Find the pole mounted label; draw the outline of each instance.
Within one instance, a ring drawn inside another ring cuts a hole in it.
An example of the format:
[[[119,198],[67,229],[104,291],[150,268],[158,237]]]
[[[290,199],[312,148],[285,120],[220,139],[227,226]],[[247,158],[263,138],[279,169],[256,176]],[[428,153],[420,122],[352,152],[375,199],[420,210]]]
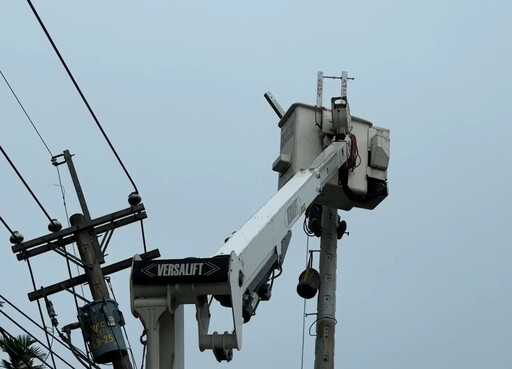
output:
[[[218,282],[227,281],[229,268],[230,255],[222,255],[211,258],[197,258],[175,259],[134,261],[132,273],[132,280],[134,284],[166,284],[171,283],[200,282]]]

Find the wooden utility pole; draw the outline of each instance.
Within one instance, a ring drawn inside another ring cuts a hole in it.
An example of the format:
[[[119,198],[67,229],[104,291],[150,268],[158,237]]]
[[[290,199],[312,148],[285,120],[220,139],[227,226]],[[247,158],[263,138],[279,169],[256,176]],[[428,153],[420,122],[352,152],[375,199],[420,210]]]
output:
[[[110,298],[108,290],[105,282],[103,273],[100,266],[99,261],[92,243],[90,232],[86,229],[81,229],[75,233],[80,257],[84,265],[85,272],[91,292],[92,297],[94,301],[97,300],[106,299]],[[70,217],[70,222],[71,226],[78,226],[83,225],[87,222],[83,214],[75,214]]]
[[[110,297],[103,273],[99,263],[99,259],[97,254],[93,245],[92,237],[96,237],[86,228],[80,229],[80,225],[86,225],[86,220],[83,214],[75,214],[70,217],[70,222],[71,226],[78,226],[79,230],[75,234],[77,244],[81,259],[84,265],[85,274],[87,278],[93,300],[95,301],[99,300],[110,299]],[[127,354],[112,362],[114,369],[132,369],[132,366]]]
[[[88,282],[93,300],[80,308],[77,303],[79,323],[84,339],[88,344],[94,362],[101,364],[112,363],[114,369],[133,369],[128,354],[129,349],[126,345],[122,331],[122,327],[125,323],[117,303],[111,298],[104,278],[105,276],[130,267],[132,263],[132,258],[127,259],[102,267],[105,252],[115,229],[148,218],[138,193],[131,193],[128,198],[129,207],[115,212],[92,219],[78,177],[70,152],[66,149],[62,154],[52,157],[52,164],[56,166],[67,164],[73,184],[75,188],[82,213],[71,216],[70,221],[71,226],[61,230],[53,230],[49,229],[52,233],[24,242],[16,240],[11,248],[17,255],[17,260],[26,260],[49,251],[53,251],[84,269],[84,273],[46,287],[42,287],[28,294],[29,300],[34,301]],[[141,259],[151,259],[161,256],[157,248],[139,255]],[[80,259],[66,251],[66,246],[76,242],[80,255]],[[102,235],[101,245],[97,238]]]

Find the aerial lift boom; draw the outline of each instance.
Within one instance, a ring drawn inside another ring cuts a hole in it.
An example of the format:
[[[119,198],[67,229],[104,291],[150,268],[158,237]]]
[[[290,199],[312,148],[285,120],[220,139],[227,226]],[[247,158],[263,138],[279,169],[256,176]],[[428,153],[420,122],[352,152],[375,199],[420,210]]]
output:
[[[133,314],[141,319],[147,335],[147,367],[153,369],[183,369],[183,304],[193,304],[196,308],[200,351],[211,349],[218,361],[232,360],[233,349],[242,349],[242,325],[254,315],[259,303],[270,299],[272,284],[276,272],[280,273],[291,236],[291,228],[313,202],[327,203],[339,195],[345,198],[351,184],[357,181],[355,170],[356,156],[361,160],[378,161],[374,167],[364,165],[358,170],[365,170],[363,178],[373,177],[364,187],[352,186],[355,193],[343,202],[336,202],[333,207],[349,209],[353,206],[373,208],[387,195],[386,175],[387,161],[386,154],[389,149],[389,131],[372,127],[372,123],[350,116],[345,95],[343,101],[334,103],[331,114],[325,108],[294,104],[285,115],[279,105],[273,108],[281,119],[281,154],[274,164],[274,170],[280,172],[279,190],[242,228],[232,235],[213,257],[157,260],[139,260],[134,258],[130,285],[131,295],[131,307]],[[209,333],[211,298],[216,299],[221,305],[232,309],[233,327],[231,331]],[[314,150],[310,150],[306,155],[297,155],[301,148],[290,149],[290,145],[306,145],[293,139],[293,135],[301,136],[300,115],[306,116],[307,126],[315,138]],[[379,143],[372,147],[376,136],[380,137]],[[320,125],[316,124],[318,112],[321,116]],[[363,144],[370,153],[365,156],[363,150]],[[354,134],[361,132],[360,137],[355,138]],[[374,155],[373,159],[368,159],[368,155]],[[310,117],[314,114],[312,125]],[[300,167],[304,162],[309,164]]]
[[[233,348],[240,349],[242,345],[242,324],[250,319],[260,300],[268,300],[270,296],[270,279],[273,271],[281,269],[290,237],[290,229],[322,190],[323,186],[334,176],[347,160],[350,143],[348,139],[331,144],[315,161],[310,168],[300,171],[267,202],[247,223],[228,240],[213,257],[204,259],[194,258],[175,260],[134,260],[131,282],[132,311],[143,320],[148,338],[148,359],[152,357],[154,349],[156,362],[147,363],[147,368],[175,368],[159,361],[156,351],[172,350],[173,343],[165,342],[155,345],[161,333],[162,325],[157,322],[160,317],[155,315],[156,312],[174,314],[181,304],[196,304],[199,329],[199,345],[201,350],[212,349],[218,360],[231,360]],[[214,296],[225,306],[232,307],[234,327],[233,333],[208,334],[209,316],[208,296]]]

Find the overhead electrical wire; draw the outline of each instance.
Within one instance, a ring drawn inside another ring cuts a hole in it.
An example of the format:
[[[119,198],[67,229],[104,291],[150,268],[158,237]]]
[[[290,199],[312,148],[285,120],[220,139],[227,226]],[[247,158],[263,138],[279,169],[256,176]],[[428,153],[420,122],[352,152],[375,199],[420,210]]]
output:
[[[53,220],[43,206],[29,186],[8,155],[2,147],[3,146],[0,146],[0,150],[13,169],[34,199],[41,209],[50,222],[54,221]]]
[[[308,330],[309,335],[313,337],[316,337],[316,334],[311,333],[311,328],[316,324],[322,320],[331,320],[335,323],[333,324],[337,324],[337,320],[335,318],[329,317],[320,317],[322,318],[317,318],[310,326]]]
[[[51,222],[53,221],[49,215],[26,182],[21,174],[16,167],[3,148],[0,145],[0,150],[18,176],[25,186],[44,213]],[[37,289],[32,269],[29,261],[27,258],[27,264],[29,268],[30,273],[34,290]],[[46,327],[44,320],[40,303],[39,299],[37,302],[40,315],[42,323]],[[45,333],[49,348],[51,345],[47,330],[45,328]],[[53,356],[53,351],[50,350],[50,352],[53,364],[55,367],[55,360]],[[13,236],[16,237],[14,234],[13,232]]]
[[[17,174],[26,187],[45,214],[51,222],[53,221],[35,195],[21,175],[7,154],[0,145],[0,150],[6,158],[11,166]],[[9,231],[12,235],[14,240],[18,237],[16,235],[3,219],[0,216],[0,220]],[[44,326],[44,320],[41,307],[38,300],[38,306],[40,313],[41,319]],[[54,366],[56,368],[55,360],[53,354],[53,350],[52,352],[50,348],[51,359]],[[47,330],[45,328],[45,334],[49,347],[51,347],[50,341],[49,339]],[[36,289],[30,264],[28,264],[32,279],[35,290]],[[10,86],[2,72],[2,76],[6,82],[15,96],[14,92]],[[17,96],[16,98],[19,102]],[[25,113],[27,112],[23,109]]]
[[[0,217],[0,221],[11,234],[13,237],[13,239],[17,239],[17,236],[16,235],[12,230],[1,216]]]
[[[0,326],[0,334],[6,339],[10,339],[8,340],[15,341],[19,346],[24,346],[23,343],[19,341],[19,339],[7,331],[7,330]],[[38,357],[37,359],[41,361],[44,365],[48,366],[51,369],[56,369],[50,365],[43,359]],[[24,366],[28,368],[29,369],[36,369],[30,363],[23,361]],[[16,351],[16,347],[10,347],[5,343],[9,342],[5,339],[4,344],[6,344],[7,348],[11,350]],[[38,369],[41,366],[37,366]],[[31,335],[29,336],[33,338]]]
[[[22,110],[42,143],[52,158],[53,160],[54,156],[48,145],[39,131],[19,98],[3,72],[0,69],[0,73],[3,79]],[[69,216],[66,203],[65,192],[60,173],[59,167],[55,166],[57,171],[59,184],[56,186],[59,186],[61,191],[62,199],[67,221],[69,226]],[[143,222],[141,219],[141,230],[144,249],[145,253],[147,250]],[[17,237],[15,234],[10,228],[4,220],[0,216],[0,220],[12,235],[13,237]],[[66,257],[68,273],[71,279],[72,275],[69,259]],[[79,309],[76,295],[73,294],[77,311]],[[4,154],[15,170],[17,171],[3,149]],[[19,173],[17,172],[24,183],[28,189],[28,186]],[[34,278],[30,265],[29,268],[32,278]],[[45,325],[43,318],[42,320],[43,325]],[[34,198],[36,196],[31,192]],[[82,288],[82,296],[83,294],[83,286]],[[76,288],[72,287],[73,291]],[[132,354],[132,360],[133,358],[133,352]],[[73,251],[75,252],[74,246]]]
[[[44,146],[52,158],[54,156],[52,152],[44,139],[31,118],[24,106],[21,102],[16,93],[7,79],[1,69],[0,74],[4,80],[9,89],[28,120]],[[63,200],[66,216],[67,220],[69,218],[66,204],[64,191],[63,187],[59,168],[56,166],[61,193]],[[69,224],[69,219],[68,222]]]
[[[125,166],[95,114],[63,58],[45,26],[38,14],[31,1],[27,1],[33,13],[36,18],[62,64],[81,98],[113,153],[132,185],[136,193],[138,193],[138,189],[136,185]],[[3,73],[0,71],[2,77],[13,95],[23,111],[48,152],[52,157],[54,156],[40,133]],[[0,145],[0,150],[34,199],[51,222],[53,221],[24,179],[2,147]],[[62,193],[64,205],[66,212],[66,217],[68,217],[63,187],[59,170],[57,169],[59,180],[59,184]],[[29,260],[27,260],[28,265],[31,276],[33,286],[35,291],[36,287],[33,272]],[[141,227],[144,249],[146,251],[146,244],[144,228],[141,220]],[[42,313],[42,309],[38,300],[38,305],[43,325],[46,327]],[[15,236],[6,223],[2,220],[2,222],[14,237]],[[47,329],[45,329],[46,337],[49,347],[50,345]],[[55,360],[53,356],[53,352],[50,350],[52,361],[55,366]],[[68,271],[70,273],[69,264]]]
[[[146,346],[144,343],[143,347],[142,360],[141,365],[141,369],[144,369],[144,365],[146,352]]]
[[[52,350],[41,341],[32,335],[30,332],[14,319],[4,312],[4,311],[0,310],[0,314],[4,315],[4,316],[19,328],[25,333],[34,339],[47,350],[49,350],[49,352],[53,352]],[[58,354],[55,354],[56,357],[65,364],[69,367],[74,369],[75,367]],[[56,365],[54,362],[53,364],[56,369]],[[58,340],[55,336],[54,339]],[[48,364],[46,363],[46,365],[50,365]],[[63,344],[62,341],[61,344]]]
[[[304,300],[303,305],[302,329],[301,351],[301,364],[300,368],[303,369],[304,364],[305,342],[305,320],[307,315],[306,313],[307,299],[302,299]],[[307,236],[306,241],[306,267],[308,266],[309,246],[309,240],[310,236],[308,232],[307,232],[305,227],[305,232]],[[304,224],[306,228],[307,227],[306,222],[305,220]]]
[[[15,99],[38,136],[40,140],[52,158],[55,157],[33,121],[19,98],[11,85],[2,71],[0,69],[0,73],[5,82]],[[58,185],[60,189],[64,208],[65,213],[68,225],[69,227],[69,216],[66,202],[64,186],[63,185],[59,167],[55,166],[57,172],[58,180],[59,184]],[[68,274],[70,278],[72,277],[71,266],[69,261],[67,258],[67,264]],[[74,296],[75,305],[78,312],[78,302],[76,296]],[[73,252],[76,258],[76,251],[73,243]],[[77,273],[79,273],[78,265],[77,267]],[[76,288],[72,287],[74,293]],[[82,286],[82,296],[84,294]],[[12,232],[11,232],[15,238],[16,237]]]
[[[42,143],[50,155],[51,157],[55,157],[44,139],[31,118],[27,111],[9,82],[1,69],[0,74],[4,80],[6,84],[22,110]],[[69,218],[66,204],[64,192],[60,172],[58,166],[56,166],[57,171],[58,175],[59,185],[61,189],[61,193],[63,198],[64,206],[66,214],[66,218]],[[68,222],[69,224],[69,219]]]
[[[83,351],[82,351],[75,346],[73,346],[67,339],[61,340],[52,333],[49,335],[57,342],[68,349],[76,356],[78,355],[81,358],[77,358],[84,366],[91,368],[92,366],[99,369],[100,368],[93,363],[88,362],[86,366],[81,360],[90,360]],[[4,300],[7,304],[41,330],[45,331],[45,328],[37,323],[37,322],[25,313],[18,307],[7,299],[6,297],[0,294],[0,299]],[[54,355],[58,358],[71,368],[75,368],[74,367],[57,354]],[[62,333],[59,332],[59,336],[62,337]]]
[[[132,185],[136,193],[139,193],[137,186],[132,178],[123,162],[106,133],[89,103],[82,91],[68,66],[48,31],[37,11],[31,1],[32,0],[27,0],[28,3],[33,13],[46,36],[59,59],[66,71],[73,84],[83,101],[96,124],[106,141]],[[143,245],[145,252],[147,249],[143,222],[141,219],[141,228]]]
[[[146,241],[143,221],[141,218],[140,222],[142,237],[144,253],[148,252],[147,251]]]
[[[31,1],[32,0],[26,0],[51,45],[72,82],[75,88],[79,94],[96,124],[106,141],[132,185],[134,189],[135,193],[139,193],[137,186],[132,178],[123,162],[106,133],[89,103],[82,91],[68,66],[48,31],[37,11]],[[143,222],[141,219],[141,225],[142,239],[145,252],[146,250],[146,242]]]
[[[133,353],[131,344],[124,324],[122,327],[124,334],[125,337],[128,344],[128,351],[129,351],[134,368],[137,369],[137,366],[135,358]],[[104,278],[115,302],[117,303],[117,301],[111,281],[111,278],[108,276]],[[119,346],[118,342],[117,337],[114,333],[114,337],[117,343]]]
[[[52,158],[55,157],[44,139],[31,118],[27,111],[9,82],[2,71],[0,69],[0,74],[20,107],[44,146]],[[69,219],[64,190],[62,183],[59,167],[55,165],[57,172],[58,176],[59,186],[61,190],[66,217],[69,225]]]
[[[51,349],[51,344],[49,334],[44,318],[41,306],[40,300],[38,298],[37,303],[39,312],[42,324],[44,328],[45,335],[48,345],[51,358],[54,366],[56,367],[54,355],[54,353]],[[26,259],[27,264],[29,269],[31,279],[34,291],[37,289],[33,272],[29,259]]]
[[[136,185],[129,173],[120,157],[114,147],[103,128],[90,105],[71,72],[62,56],[43,22],[35,8],[30,0],[26,0],[45,34],[66,71],[72,82],[87,108],[92,117],[112,151],[125,173],[134,188],[135,192],[138,193],[138,190]]]
[[[47,150],[52,157],[53,155],[48,146],[44,140],[30,117],[19,99],[17,95],[6,78],[2,70],[0,70],[0,74],[4,80],[6,84],[17,101],[22,110],[34,129]]]

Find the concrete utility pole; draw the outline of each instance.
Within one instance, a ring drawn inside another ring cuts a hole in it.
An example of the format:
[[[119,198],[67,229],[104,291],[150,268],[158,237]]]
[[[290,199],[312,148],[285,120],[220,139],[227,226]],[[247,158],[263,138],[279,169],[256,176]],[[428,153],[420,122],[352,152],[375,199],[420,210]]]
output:
[[[319,268],[320,282],[317,306],[317,316],[314,369],[334,369],[335,328],[336,290],[337,247],[337,232],[338,218],[337,209],[324,206],[322,213],[322,230],[320,246],[320,253]]]
[[[98,256],[93,245],[92,236],[88,229],[80,229],[75,233],[77,244],[81,259],[84,265],[85,274],[87,278],[91,292],[94,301],[106,299],[110,299],[108,289],[104,277],[103,272],[100,266]],[[121,358],[113,361],[113,365],[114,369],[132,369],[132,366],[127,354]],[[86,223],[86,218],[81,214],[75,214],[70,217],[71,226],[79,226]]]

